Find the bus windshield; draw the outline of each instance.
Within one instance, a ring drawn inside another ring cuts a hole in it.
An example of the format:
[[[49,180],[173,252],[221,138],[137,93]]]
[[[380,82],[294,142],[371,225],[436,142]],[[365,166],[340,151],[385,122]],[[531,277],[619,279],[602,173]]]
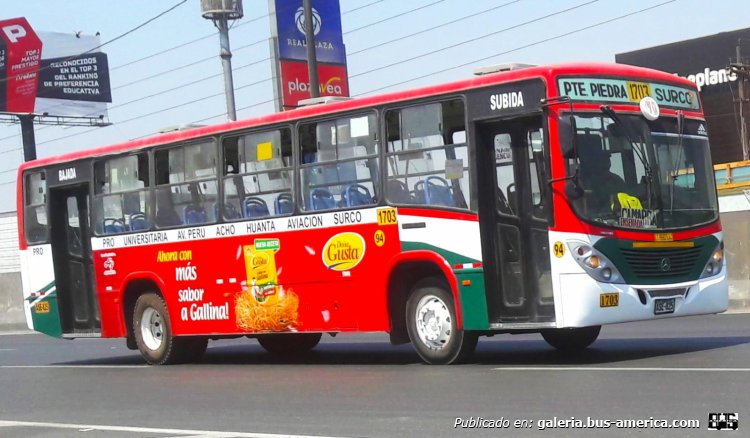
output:
[[[714,221],[718,216],[718,205],[705,125],[703,121],[687,120],[679,124],[677,118],[664,117],[651,122],[638,115],[616,114],[606,110],[601,113],[575,114],[577,158],[568,158],[568,176],[575,176],[583,195],[572,201],[573,209],[584,219],[602,225],[628,229],[666,229],[690,227]]]

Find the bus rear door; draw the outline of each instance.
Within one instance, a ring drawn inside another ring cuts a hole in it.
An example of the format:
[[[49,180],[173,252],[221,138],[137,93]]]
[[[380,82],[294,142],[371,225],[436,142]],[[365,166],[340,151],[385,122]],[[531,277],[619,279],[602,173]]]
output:
[[[63,336],[70,337],[98,336],[101,331],[100,313],[94,285],[92,252],[90,243],[89,210],[90,171],[85,164],[67,166],[52,170],[49,184],[50,234],[56,286]]]

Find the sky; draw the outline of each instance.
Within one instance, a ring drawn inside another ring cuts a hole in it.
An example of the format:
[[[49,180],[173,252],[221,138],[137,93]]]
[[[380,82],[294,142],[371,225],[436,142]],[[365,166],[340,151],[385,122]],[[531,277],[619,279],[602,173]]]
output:
[[[746,0],[340,0],[344,43],[347,48],[350,94],[357,96],[400,90],[470,77],[476,67],[512,62],[544,64],[585,61],[614,62],[615,54],[749,27]],[[125,1],[83,0],[0,0],[0,19],[25,17],[36,31],[93,34],[99,32],[102,43],[115,40],[101,48],[108,56],[113,101],[109,110],[108,128],[36,126],[37,156],[41,157],[112,144],[151,135],[165,128],[191,123],[210,124],[227,120],[218,32],[211,22],[201,17],[200,0],[129,0]],[[274,112],[269,44],[270,22],[267,0],[244,0],[244,17],[234,22],[230,31],[234,85],[238,120]],[[15,210],[15,173],[23,158],[19,124],[0,124],[0,212]],[[138,29],[130,31],[179,3],[176,8]]]

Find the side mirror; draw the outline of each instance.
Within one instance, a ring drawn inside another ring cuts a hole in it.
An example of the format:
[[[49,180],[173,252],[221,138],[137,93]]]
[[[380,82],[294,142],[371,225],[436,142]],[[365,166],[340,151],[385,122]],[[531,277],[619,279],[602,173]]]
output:
[[[574,158],[577,156],[576,151],[576,125],[575,118],[572,114],[567,117],[562,117],[558,120],[559,128],[559,135],[561,151],[564,158]]]

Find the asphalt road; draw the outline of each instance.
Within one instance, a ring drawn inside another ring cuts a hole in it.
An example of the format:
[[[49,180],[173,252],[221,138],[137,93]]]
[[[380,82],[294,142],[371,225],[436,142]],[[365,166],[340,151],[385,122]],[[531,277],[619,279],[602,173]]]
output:
[[[393,347],[382,334],[328,336],[309,356],[293,361],[278,360],[263,351],[254,340],[242,339],[212,342],[202,364],[161,367],[147,367],[136,352],[127,351],[123,340],[59,340],[36,334],[0,335],[0,437],[144,437],[211,436],[264,437],[287,435],[358,437],[601,436],[746,436],[750,428],[750,313],[686,318],[607,326],[591,349],[576,358],[565,357],[547,346],[538,335],[500,335],[482,340],[470,364],[443,367],[423,365],[409,345]],[[737,432],[708,431],[708,414],[713,413],[739,413]],[[663,420],[699,420],[698,429],[668,429],[649,427]],[[617,428],[616,420],[646,420],[643,428]],[[609,420],[613,426],[607,429],[574,429],[575,420],[598,426]],[[469,425],[481,418],[486,428],[462,428],[456,421]]]

